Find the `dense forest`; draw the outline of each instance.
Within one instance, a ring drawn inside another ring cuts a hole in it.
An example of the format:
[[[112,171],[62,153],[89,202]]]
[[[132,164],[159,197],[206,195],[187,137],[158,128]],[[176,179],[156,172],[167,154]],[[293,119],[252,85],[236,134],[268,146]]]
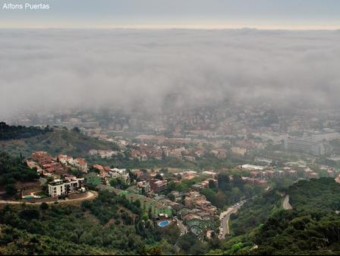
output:
[[[281,211],[268,219],[268,220],[259,230],[254,236],[254,241],[258,246],[258,248],[252,252],[257,255],[266,255],[281,254],[279,255],[295,254],[299,255],[304,254],[312,254],[325,255],[329,254],[338,255],[340,254],[340,216],[332,212],[325,214],[317,210],[311,211]]]
[[[48,126],[42,129],[43,128],[36,127],[30,126],[32,127],[18,126],[10,126],[8,125],[4,122],[0,122],[0,140],[7,140],[20,139],[33,137],[39,135],[45,134],[52,131],[54,130],[48,127]]]
[[[322,178],[317,180],[303,181],[296,183],[289,188],[287,192],[290,196],[290,201],[294,208],[294,211],[280,211],[271,216],[263,226],[256,233],[254,241],[259,247],[254,252],[258,254],[331,254],[340,255],[340,217],[339,213],[340,207],[340,185],[330,178]]]
[[[212,252],[219,254],[245,254],[268,255],[280,254],[281,255],[295,254],[299,255],[304,254],[340,254],[340,185],[331,178],[322,178],[320,179],[313,179],[309,181],[303,180],[294,184],[287,189],[269,191],[258,197],[254,198],[245,204],[241,210],[237,215],[232,217],[232,228],[233,236],[226,241],[222,243],[221,248]],[[284,194],[289,194],[291,204],[294,210],[285,210],[281,207]]]
[[[0,224],[0,255],[68,255],[110,255],[114,253],[100,249],[93,246],[84,245],[84,244],[79,245],[70,241],[60,240],[47,236],[28,233],[28,232],[5,225]]]

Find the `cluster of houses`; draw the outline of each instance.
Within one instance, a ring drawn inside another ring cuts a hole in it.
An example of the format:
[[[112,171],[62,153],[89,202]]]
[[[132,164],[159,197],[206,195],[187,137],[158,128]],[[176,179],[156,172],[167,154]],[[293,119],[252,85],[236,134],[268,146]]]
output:
[[[144,180],[138,181],[136,185],[139,193],[144,194],[150,195],[153,194],[157,194],[167,189],[168,181],[166,180],[162,180],[151,178],[153,179],[148,180]]]
[[[161,204],[162,208],[176,211],[179,218],[187,227],[190,231],[199,236],[210,230],[213,230],[218,216],[218,211],[205,196],[199,192],[203,189],[208,188],[212,185],[218,187],[217,174],[214,170],[208,170],[201,173],[191,170],[169,171],[166,177],[164,172],[152,170],[143,170],[139,169],[131,170],[115,168],[96,164],[90,167],[96,171],[91,173],[91,175],[95,174],[104,184],[109,185],[112,180],[119,180],[129,186],[128,191],[133,191],[133,193],[145,195],[149,199],[157,201],[157,204]],[[89,167],[86,161],[81,158],[75,158],[65,155],[61,155],[54,157],[45,152],[34,152],[31,158],[27,160],[28,166],[36,169],[43,176],[51,177],[54,179],[48,185],[48,194],[53,197],[65,196],[74,193],[85,191],[85,179],[70,175],[70,170],[76,170],[84,173],[88,173]],[[269,165],[265,166],[245,164],[238,167],[242,175],[242,180],[250,185],[263,186],[268,186],[268,183],[271,179],[283,177],[301,178],[301,174],[304,178],[318,178],[320,174],[305,166],[296,168],[288,163],[282,169],[277,170]],[[174,190],[169,193],[173,196],[167,197],[161,194],[169,187],[169,179],[176,183],[180,183],[186,180],[192,180],[198,178],[196,183],[192,185],[191,190],[185,194]],[[331,168],[325,167],[324,171],[331,177],[336,177],[336,172]],[[93,151],[93,154],[106,154],[109,152]],[[340,184],[340,176],[336,178]]]
[[[65,170],[60,162],[58,162],[56,158],[54,158],[47,153],[47,152],[40,151],[38,152],[33,153],[31,159],[27,160],[27,165],[31,168],[36,168],[38,172],[44,176],[48,176],[59,175],[64,174]]]
[[[211,205],[211,202],[207,200],[205,196],[200,194],[198,191],[192,191],[188,193],[187,192],[184,202],[185,207],[189,208],[190,209],[199,209],[200,211],[193,215],[187,216],[187,218],[183,218],[184,220],[188,219],[197,218],[201,219],[202,216],[212,216],[216,214],[217,214],[217,209],[216,207]]]
[[[88,171],[88,165],[85,159],[81,158],[77,158],[75,159],[69,156],[65,155],[59,155],[57,159],[64,167],[69,168],[74,168],[85,173],[89,172]]]
[[[88,171],[88,165],[85,159],[81,158],[77,158],[75,159],[69,156],[65,155],[59,155],[57,158],[53,157],[46,152],[42,151],[37,152],[33,153],[31,158],[26,161],[28,166],[31,168],[36,168],[39,173],[45,176],[56,176],[61,175],[66,173],[72,169],[76,169],[85,173]]]
[[[148,192],[148,196],[152,197],[164,206],[176,211],[177,215],[190,230],[198,236],[202,236],[208,230],[214,229],[214,224],[216,224],[216,218],[218,218],[217,212],[218,212],[217,208],[211,204],[204,195],[200,194],[201,189],[209,187],[209,182],[214,182],[217,187],[217,181],[216,179],[217,173],[213,171],[205,171],[199,174],[195,171],[189,170],[179,172],[173,172],[173,178],[175,178],[175,184],[185,180],[191,180],[198,177],[206,177],[203,181],[194,184],[189,192],[185,193],[177,191],[172,191],[170,192],[172,200],[163,196],[158,194],[160,192],[166,189],[167,180],[163,179],[157,179],[157,174],[151,174],[149,180],[142,180],[137,183],[139,190],[142,188]],[[139,177],[145,177],[143,174]],[[180,177],[180,180],[176,179]]]
[[[292,178],[296,179],[300,178],[307,179],[316,179],[320,177],[320,173],[312,170],[311,168],[306,166],[307,165],[298,166],[298,163],[286,163],[284,167],[279,170],[273,167],[269,166],[263,166],[247,164],[242,165],[238,166],[239,170],[248,173],[242,177],[243,181],[249,184],[263,186],[267,186],[269,181],[273,179],[284,178]],[[330,177],[335,177],[336,173],[335,169],[327,166],[320,166],[320,170],[324,171],[324,175]]]
[[[81,158],[75,158],[65,155],[60,155],[57,157],[53,157],[46,152],[42,151],[39,151],[32,154],[31,158],[26,161],[27,165],[31,168],[35,168],[40,175],[44,177],[48,177],[52,178],[52,182],[48,183],[48,192],[49,196],[54,197],[65,195],[79,191],[84,191],[84,178],[78,178],[74,175],[70,175],[70,170],[76,170],[84,173],[88,173],[88,164],[85,159]]]
[[[209,182],[214,182],[217,187],[216,172],[212,171],[205,171],[199,174],[195,171],[190,170],[186,170],[178,172],[170,171],[165,178],[164,173],[159,170],[147,170],[135,169],[131,170],[112,168],[96,164],[92,167],[98,171],[97,177],[99,177],[108,185],[112,179],[119,179],[123,180],[129,185],[128,192],[145,196],[145,200],[151,200],[157,205],[159,209],[169,209],[170,212],[175,211],[179,217],[190,230],[200,235],[213,228],[214,222],[216,225],[216,220],[218,211],[205,196],[200,193],[200,189],[209,187]],[[172,191],[169,193],[173,196],[170,198],[161,193],[168,189],[169,179],[176,183],[179,183],[186,180],[190,180],[199,177],[203,180],[193,185],[191,190],[187,193],[176,191]],[[202,186],[199,188],[195,187],[196,184]],[[200,228],[197,227],[197,222],[199,222]],[[133,176],[135,180],[131,180],[131,176]],[[169,217],[169,213],[165,214]]]
[[[130,177],[128,171],[125,169],[111,168],[107,166],[103,166],[98,164],[94,164],[96,165],[93,165],[93,169],[97,170],[99,174],[97,175],[103,179],[105,184],[108,184],[111,178],[112,179],[119,179],[126,184],[130,184]]]
[[[125,142],[124,147],[128,145],[130,149],[130,153],[129,155],[130,159],[137,159],[140,161],[146,161],[152,159],[162,160],[165,157],[169,157],[183,160],[182,159],[194,162],[199,158],[204,156],[208,154],[214,155],[217,159],[227,159],[227,150],[223,148],[216,148],[209,150],[207,150],[200,146],[192,147],[193,143],[198,144],[190,138],[168,138],[164,136],[152,135],[140,135],[136,137],[137,142],[132,143]],[[111,151],[95,150],[93,149],[89,151],[89,155],[98,155],[104,158],[110,158],[118,154],[116,151]]]
[[[92,156],[98,156],[102,158],[106,158],[109,159],[113,157],[118,155],[119,152],[118,151],[108,150],[100,150],[92,149],[89,151],[89,155]]]
[[[218,211],[216,207],[212,205],[210,201],[207,200],[205,196],[198,191],[191,191],[184,194],[184,201],[181,202],[184,204],[180,204],[180,210],[178,210],[178,216],[183,222],[189,230],[197,236],[200,237],[204,236],[206,232],[214,229],[217,222],[218,214],[217,216]],[[177,195],[179,193],[175,191],[174,194]],[[179,198],[176,195],[176,200]]]

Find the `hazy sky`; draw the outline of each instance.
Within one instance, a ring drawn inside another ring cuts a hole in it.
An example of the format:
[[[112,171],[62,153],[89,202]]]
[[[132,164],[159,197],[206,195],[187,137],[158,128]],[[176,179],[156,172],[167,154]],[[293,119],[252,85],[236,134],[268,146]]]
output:
[[[340,29],[340,0],[334,0],[39,0],[0,0],[0,27],[10,28],[17,27],[52,27],[56,28],[73,27],[81,28],[134,27],[157,27],[218,28],[245,27],[268,28],[309,29]],[[4,3],[16,4],[25,2],[32,3],[47,3],[51,6],[49,10],[3,10]]]

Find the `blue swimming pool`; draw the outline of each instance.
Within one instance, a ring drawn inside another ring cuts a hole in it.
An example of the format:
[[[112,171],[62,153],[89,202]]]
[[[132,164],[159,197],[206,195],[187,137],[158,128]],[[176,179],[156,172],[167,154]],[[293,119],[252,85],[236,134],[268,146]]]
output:
[[[162,221],[158,223],[158,226],[163,228],[164,227],[168,226],[171,222],[167,220],[163,221]]]

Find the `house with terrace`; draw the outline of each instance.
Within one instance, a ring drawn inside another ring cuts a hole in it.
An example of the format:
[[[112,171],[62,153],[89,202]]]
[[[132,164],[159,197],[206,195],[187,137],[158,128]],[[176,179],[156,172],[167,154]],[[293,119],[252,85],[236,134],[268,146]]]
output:
[[[70,176],[65,176],[64,179],[56,179],[48,184],[48,194],[52,197],[56,197],[64,195],[68,195],[68,194],[76,192],[80,190],[84,190],[84,178],[77,178],[74,176],[68,175]]]

